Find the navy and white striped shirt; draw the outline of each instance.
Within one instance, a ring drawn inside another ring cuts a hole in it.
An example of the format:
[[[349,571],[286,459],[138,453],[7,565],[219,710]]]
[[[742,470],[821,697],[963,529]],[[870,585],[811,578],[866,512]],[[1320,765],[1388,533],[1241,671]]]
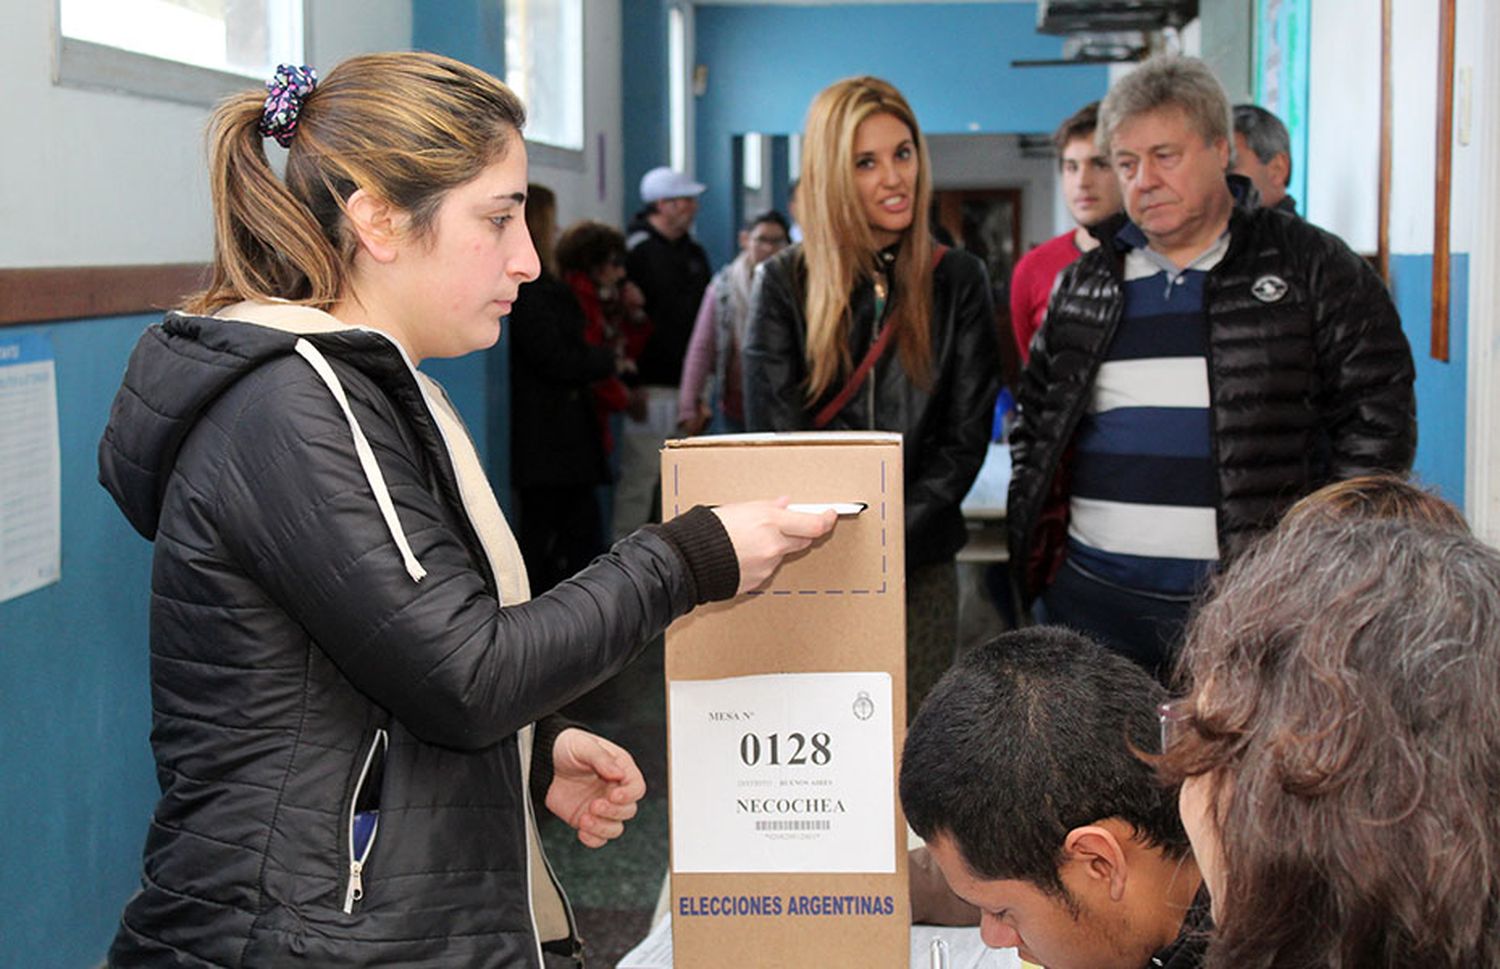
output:
[[[1208,370],[1208,328],[1203,302],[1205,277],[1228,249],[1228,232],[1182,270],[1148,247],[1146,237],[1131,223],[1117,235],[1117,243],[1131,246],[1125,257],[1124,306],[1119,327],[1101,365],[1076,436],[1071,493],[1068,562],[1125,589],[1171,596],[1192,595],[1219,557],[1216,516],[1217,482],[1211,447]]]

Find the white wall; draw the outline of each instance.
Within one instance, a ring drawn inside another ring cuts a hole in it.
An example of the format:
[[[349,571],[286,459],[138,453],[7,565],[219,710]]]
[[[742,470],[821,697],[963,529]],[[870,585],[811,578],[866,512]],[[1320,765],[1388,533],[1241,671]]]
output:
[[[623,160],[621,13],[621,0],[590,0],[584,5],[585,139],[581,165],[548,163],[557,156],[543,149],[531,151],[530,180],[552,188],[558,197],[560,228],[585,218],[619,226],[624,207]],[[603,157],[601,165],[601,136],[603,144]]]
[[[1073,224],[1060,197],[1055,158],[1024,158],[1019,151],[1016,136],[999,134],[939,135],[928,137],[935,189],[992,188],[1018,188],[1022,190],[1022,241],[1023,251],[1060,233]]]
[[[1461,139],[1455,150],[1455,247],[1470,252],[1469,295],[1469,342],[1466,509],[1476,533],[1493,544],[1500,545],[1500,373],[1500,213],[1500,103],[1500,65],[1479,52],[1500,50],[1500,4],[1461,1],[1459,6],[1458,65],[1472,67],[1469,110],[1472,125],[1465,145]],[[1457,115],[1465,110],[1461,97]],[[1464,212],[1462,225],[1458,220],[1458,211]]]
[[[0,102],[0,131],[6,132],[6,148],[0,160],[0,267],[38,267],[198,262],[210,259],[212,246],[202,132],[210,109],[117,93],[61,87],[52,84],[54,3],[6,1],[6,28],[0,32],[0,63],[6,66]],[[411,0],[362,0],[357,4],[331,0],[310,0],[309,62],[323,72],[339,59],[360,51],[408,48],[411,36]]]
[[[1303,208],[1309,220],[1341,235],[1358,252],[1375,252],[1377,241],[1380,66],[1380,26],[1378,5],[1371,0],[1320,0],[1312,8],[1309,128],[1308,195]],[[1437,5],[1428,0],[1394,0],[1392,30],[1393,147],[1390,234],[1393,254],[1431,253],[1433,246],[1436,99]],[[1469,145],[1455,142],[1453,160],[1453,197],[1450,243],[1454,251],[1468,251],[1473,245],[1476,222],[1471,201],[1481,173],[1477,145],[1471,136]],[[1480,26],[1483,0],[1459,0],[1457,17],[1456,68],[1469,69],[1475,80],[1470,112],[1480,109],[1477,92],[1485,67]]]
[[[1299,208],[1309,220],[1338,234],[1357,252],[1372,253],[1377,249],[1380,74],[1380,20],[1377,9],[1371,17],[1369,0],[1329,0],[1312,6],[1310,32],[1309,109],[1307,198],[1298,200]]]

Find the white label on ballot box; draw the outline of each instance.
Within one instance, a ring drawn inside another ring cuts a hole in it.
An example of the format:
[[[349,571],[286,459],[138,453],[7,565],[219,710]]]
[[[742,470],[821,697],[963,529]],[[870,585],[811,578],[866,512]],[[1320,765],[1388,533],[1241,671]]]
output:
[[[670,683],[671,786],[673,870],[685,873],[741,872],[774,873],[890,873],[895,871],[894,799],[891,676],[883,671],[764,675]]]

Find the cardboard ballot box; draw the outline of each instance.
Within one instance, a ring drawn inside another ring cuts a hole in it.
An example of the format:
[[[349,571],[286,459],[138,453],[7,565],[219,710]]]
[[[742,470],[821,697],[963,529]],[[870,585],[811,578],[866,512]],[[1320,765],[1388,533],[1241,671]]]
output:
[[[670,627],[666,636],[672,872],[672,932],[676,967],[908,966],[910,936],[904,825],[895,784],[905,724],[904,524],[900,435],[830,432],[704,437],[668,442],[663,455],[663,515],[672,516],[693,506],[790,495],[794,503],[858,502],[864,510],[840,517],[831,534],[785,562],[765,588],[699,609]]]

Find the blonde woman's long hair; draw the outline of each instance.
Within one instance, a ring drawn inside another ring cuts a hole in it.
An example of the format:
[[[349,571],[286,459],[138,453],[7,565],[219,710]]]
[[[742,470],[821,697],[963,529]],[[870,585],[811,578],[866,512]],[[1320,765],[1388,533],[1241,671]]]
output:
[[[806,307],[807,329],[808,401],[817,401],[854,368],[849,343],[851,294],[859,282],[872,278],[878,264],[878,251],[854,179],[854,138],[861,123],[876,114],[890,114],[910,129],[918,157],[912,224],[904,234],[893,269],[892,299],[884,325],[893,327],[903,367],[910,378],[923,387],[931,384],[931,308],[933,243],[928,218],[932,192],[928,149],[911,107],[896,88],[880,78],[863,76],[844,79],[825,88],[811,103],[805,126],[798,197],[804,240],[802,252],[807,271]]]

